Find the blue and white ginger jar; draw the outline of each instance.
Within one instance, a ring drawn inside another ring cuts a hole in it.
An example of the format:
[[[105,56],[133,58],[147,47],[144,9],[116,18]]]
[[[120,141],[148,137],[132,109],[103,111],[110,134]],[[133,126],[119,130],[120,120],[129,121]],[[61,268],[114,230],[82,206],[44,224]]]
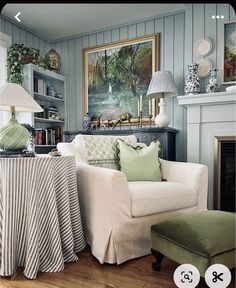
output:
[[[200,79],[198,75],[198,68],[199,64],[195,63],[194,63],[187,65],[187,71],[185,83],[185,94],[196,94],[200,93]]]

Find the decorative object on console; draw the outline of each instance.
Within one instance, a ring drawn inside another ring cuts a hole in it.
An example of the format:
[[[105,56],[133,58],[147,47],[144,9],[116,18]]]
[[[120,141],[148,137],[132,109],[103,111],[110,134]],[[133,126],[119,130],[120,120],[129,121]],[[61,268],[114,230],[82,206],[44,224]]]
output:
[[[116,122],[113,123],[113,128],[111,129],[115,129],[116,125],[118,124],[122,124],[122,122],[127,120],[131,126],[131,121],[132,115],[130,113],[126,113],[121,115],[120,115],[118,119],[114,121]]]
[[[166,103],[164,97],[173,97],[177,95],[178,95],[178,93],[174,79],[172,73],[169,71],[158,71],[153,74],[153,75],[147,91],[147,97],[152,98],[160,98],[160,102],[158,105],[160,108],[160,112],[155,118],[155,124],[160,127],[167,127],[170,122],[168,115],[166,113]]]
[[[185,94],[198,94],[200,91],[200,79],[198,75],[198,68],[199,64],[197,63],[194,63],[187,65],[187,71],[185,85]]]
[[[85,115],[83,121],[82,125],[83,129],[87,130],[87,131],[91,130],[92,124],[92,118],[89,113],[86,113],[86,117]]]
[[[218,69],[217,68],[213,68],[209,70],[211,75],[209,79],[209,83],[206,87],[206,92],[209,93],[219,92],[221,87],[217,82],[217,73]]]
[[[26,91],[21,85],[14,83],[7,83],[0,88],[0,110],[5,111],[11,111],[11,118],[7,124],[0,129],[0,148],[7,151],[12,150],[14,152],[18,150],[20,154],[20,152],[28,147],[30,139],[30,134],[28,130],[20,124],[18,122],[15,118],[15,112],[23,111],[26,112],[39,112],[44,110],[41,107]]]
[[[45,59],[48,66],[49,70],[51,70],[55,72],[58,72],[59,74],[61,65],[60,59],[60,56],[58,52],[56,50],[52,49],[50,50],[49,50],[45,56]]]

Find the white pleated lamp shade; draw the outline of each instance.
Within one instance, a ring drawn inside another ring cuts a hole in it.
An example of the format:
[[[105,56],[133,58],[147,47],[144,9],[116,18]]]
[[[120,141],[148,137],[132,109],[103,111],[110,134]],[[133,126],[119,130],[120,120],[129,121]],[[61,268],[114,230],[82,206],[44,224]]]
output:
[[[173,97],[179,94],[172,74],[170,71],[158,71],[153,74],[153,75],[147,91],[147,97],[150,98],[154,98]]]
[[[43,110],[41,106],[35,101],[21,85],[14,83],[7,83],[0,87],[0,110],[3,111],[10,111],[10,107],[15,107],[15,111],[18,112],[42,112]]]

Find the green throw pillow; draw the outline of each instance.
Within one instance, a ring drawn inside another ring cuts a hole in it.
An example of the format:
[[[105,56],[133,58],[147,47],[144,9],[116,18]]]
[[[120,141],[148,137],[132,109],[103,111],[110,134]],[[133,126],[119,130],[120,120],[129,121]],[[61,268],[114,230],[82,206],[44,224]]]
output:
[[[160,163],[158,158],[158,154],[160,150],[160,144],[158,140],[151,142],[149,146],[143,147],[134,147],[125,143],[124,141],[117,139],[117,150],[120,168],[120,169],[126,176],[128,181],[162,181],[161,173],[160,168]]]

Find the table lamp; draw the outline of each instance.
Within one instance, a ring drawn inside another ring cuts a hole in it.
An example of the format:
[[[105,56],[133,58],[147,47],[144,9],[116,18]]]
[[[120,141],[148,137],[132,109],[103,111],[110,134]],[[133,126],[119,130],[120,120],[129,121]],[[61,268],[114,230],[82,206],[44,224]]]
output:
[[[0,129],[0,148],[5,151],[1,151],[1,153],[11,154],[21,153],[23,149],[25,149],[28,147],[30,139],[30,134],[28,130],[17,122],[15,115],[15,112],[39,112],[43,111],[42,107],[31,97],[21,85],[13,83],[8,83],[0,87],[0,110],[5,111],[11,111],[11,118],[7,124]]]
[[[167,127],[170,122],[168,115],[166,113],[166,107],[167,105],[165,101],[164,97],[173,97],[177,95],[178,95],[178,93],[174,80],[172,73],[169,71],[158,71],[153,74],[153,75],[147,91],[147,97],[150,98],[160,98],[160,101],[158,105],[160,107],[160,111],[158,115],[155,118],[155,124],[160,127]]]

